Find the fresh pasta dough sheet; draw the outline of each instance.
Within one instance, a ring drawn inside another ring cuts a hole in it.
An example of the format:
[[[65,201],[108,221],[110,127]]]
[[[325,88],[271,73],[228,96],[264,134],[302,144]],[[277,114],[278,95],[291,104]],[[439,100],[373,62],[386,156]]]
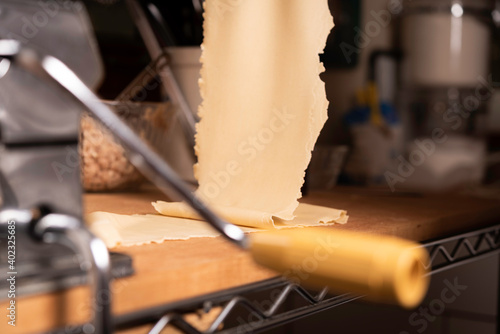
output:
[[[283,219],[273,215],[272,213],[242,209],[231,207],[225,207],[214,205],[210,206],[219,216],[232,223],[237,225],[262,229],[269,229],[280,228],[284,226],[314,226],[317,224],[326,224],[339,223],[343,224],[347,222],[347,213],[341,210],[301,203],[294,212],[294,218],[290,220]],[[156,211],[167,216],[201,220],[200,216],[189,206],[184,203],[172,203],[159,201],[152,203]]]
[[[320,73],[325,70],[319,59],[333,24],[327,0],[261,0],[229,1],[213,0],[205,2],[205,17],[200,88],[203,102],[199,112],[201,120],[197,126],[196,145],[198,163],[195,167],[195,175],[200,184],[196,194],[206,202],[218,208],[222,215],[239,218],[232,222],[242,225],[263,227],[271,225],[273,217],[285,220],[292,220],[301,195],[300,191],[313,147],[326,120],[328,104],[324,84],[320,79]],[[187,212],[182,204],[168,204],[161,203],[155,205],[159,212],[166,215]]]
[[[94,212],[87,216],[87,221],[92,222],[91,231],[103,240],[110,249],[119,246],[135,246],[154,243],[159,243],[169,240],[185,240],[193,238],[210,238],[220,236],[218,232],[205,222],[199,219],[193,212],[192,219],[158,215],[122,215],[104,212]],[[344,211],[301,203],[295,213],[297,217],[292,221],[285,221],[277,218],[273,219],[273,228],[278,229],[320,226],[329,225],[333,223],[346,223],[348,218]],[[268,225],[261,228],[240,226],[245,233],[257,232],[269,229]],[[186,213],[179,216],[186,216]]]

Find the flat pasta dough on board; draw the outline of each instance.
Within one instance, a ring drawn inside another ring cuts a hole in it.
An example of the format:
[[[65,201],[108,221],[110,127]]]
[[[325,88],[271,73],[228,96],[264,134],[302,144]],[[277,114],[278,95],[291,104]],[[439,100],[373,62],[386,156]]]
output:
[[[161,242],[169,240],[186,240],[192,238],[208,238],[220,236],[218,232],[207,223],[199,219],[195,213],[191,219],[157,215],[122,215],[104,212],[93,212],[86,217],[91,223],[91,231],[103,240],[109,248],[120,246],[134,246]],[[343,211],[301,203],[296,211],[297,217],[292,221],[285,221],[275,218],[273,224],[276,229],[321,226],[329,225],[333,223],[345,223],[347,219],[346,213]],[[268,227],[262,229],[242,226],[242,230],[246,233],[262,231]],[[186,206],[185,210],[192,210]]]
[[[322,224],[331,224],[336,223],[343,224],[347,222],[348,217],[346,211],[302,203],[300,203],[294,213],[295,217],[291,220],[285,220],[265,212],[213,205],[211,207],[215,213],[224,219],[234,224],[261,229],[267,229],[280,228],[292,226],[298,227],[305,226],[314,226]],[[159,201],[152,203],[157,212],[172,217],[201,220],[200,216],[191,207],[184,203],[172,203]]]

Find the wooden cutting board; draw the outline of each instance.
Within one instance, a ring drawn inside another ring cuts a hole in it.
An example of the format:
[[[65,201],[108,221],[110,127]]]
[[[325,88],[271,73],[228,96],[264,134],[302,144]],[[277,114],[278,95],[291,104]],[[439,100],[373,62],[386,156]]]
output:
[[[113,314],[122,314],[254,282],[272,277],[276,274],[254,264],[249,255],[220,238],[193,239],[182,241],[169,241],[159,244],[113,249],[131,255],[136,273],[134,276],[113,281]],[[457,195],[447,195],[423,196],[415,194],[395,194],[383,191],[347,188],[337,188],[333,193],[316,193],[304,199],[304,202],[347,210],[351,219],[345,226],[336,225],[331,229],[346,229],[371,233],[393,235],[417,241],[423,241],[446,236],[494,224],[500,222],[500,202]],[[0,322],[0,333],[21,333],[45,331],[54,328],[87,321],[91,310],[89,291],[86,287],[78,287],[66,291],[18,299],[18,323],[16,328],[8,327],[6,321]],[[167,198],[152,187],[136,193],[88,194],[84,197],[85,212],[104,211],[122,214],[140,214],[155,213],[150,202]],[[7,304],[5,300],[0,305],[0,309],[5,310]]]

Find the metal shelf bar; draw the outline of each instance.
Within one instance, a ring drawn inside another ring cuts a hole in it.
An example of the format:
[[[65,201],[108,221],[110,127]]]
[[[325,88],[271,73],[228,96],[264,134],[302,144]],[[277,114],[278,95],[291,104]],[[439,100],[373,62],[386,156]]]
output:
[[[500,253],[500,225],[496,225],[491,227],[458,235],[443,239],[426,243],[422,246],[429,251],[430,259],[430,263],[424,265],[427,269],[432,268],[429,274],[435,274],[440,272],[494,255]],[[440,255],[446,261],[439,263],[435,263]]]

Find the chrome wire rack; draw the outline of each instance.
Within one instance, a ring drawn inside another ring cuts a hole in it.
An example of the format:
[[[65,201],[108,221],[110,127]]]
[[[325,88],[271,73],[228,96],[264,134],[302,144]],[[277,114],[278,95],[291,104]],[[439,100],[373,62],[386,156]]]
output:
[[[284,324],[297,319],[355,300],[361,297],[348,294],[337,296],[329,296],[326,288],[319,292],[309,291],[279,277],[215,294],[201,298],[186,301],[177,305],[166,306],[163,310],[159,309],[128,315],[117,319],[117,330],[143,325],[153,318],[155,314],[163,314],[148,333],[159,333],[170,325],[188,334],[237,333],[256,332]],[[186,320],[185,314],[198,310],[206,314],[214,309],[220,309],[216,318],[202,328],[196,328]]]
[[[500,225],[479,230],[447,238],[427,243],[422,246],[428,250],[430,257],[430,262],[427,266],[427,268],[431,267],[430,274],[438,273],[452,268],[458,266],[463,265],[500,252]]]

